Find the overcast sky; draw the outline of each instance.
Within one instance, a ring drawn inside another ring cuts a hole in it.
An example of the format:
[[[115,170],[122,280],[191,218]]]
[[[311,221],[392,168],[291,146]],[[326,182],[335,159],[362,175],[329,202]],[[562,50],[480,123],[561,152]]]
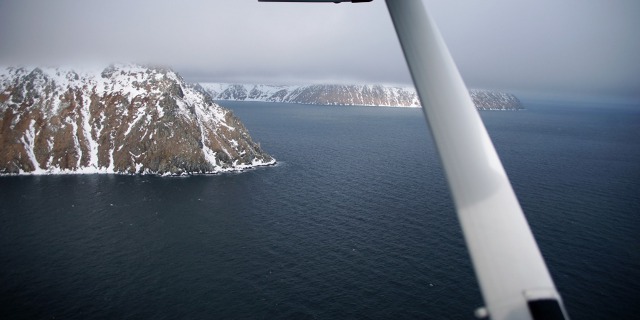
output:
[[[384,2],[379,0],[363,4],[301,4],[259,3],[255,0],[55,0],[0,0],[0,64],[79,64],[94,61],[128,61],[169,65],[189,81],[286,83],[297,82],[410,84],[410,78]],[[640,0],[422,0],[438,24],[468,87],[565,94],[621,96],[640,100]]]

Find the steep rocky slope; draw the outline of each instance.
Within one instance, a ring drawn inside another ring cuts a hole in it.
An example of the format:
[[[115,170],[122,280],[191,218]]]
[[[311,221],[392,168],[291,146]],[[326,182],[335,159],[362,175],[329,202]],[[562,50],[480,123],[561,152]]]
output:
[[[412,88],[405,88],[376,85],[315,85],[293,86],[255,85],[208,83],[200,83],[202,87],[210,93],[215,100],[261,101],[270,102],[280,102],[306,104],[331,105],[391,106],[396,107],[419,107],[420,103],[416,91]],[[518,98],[511,94],[500,92],[481,90],[471,90],[470,94],[478,110],[515,110],[524,108]]]
[[[274,164],[274,160],[254,143],[242,123],[229,111],[219,106],[200,87],[187,85],[178,74],[168,69],[130,65],[113,65],[103,69],[79,70],[60,68],[0,68],[0,173],[32,173],[36,174],[68,172],[92,173],[154,173],[163,174],[208,173],[243,169],[255,166]]]
[[[470,89],[470,93],[471,97],[474,103],[479,110],[517,110],[524,109],[524,107],[519,99],[515,95],[508,93],[485,90]]]

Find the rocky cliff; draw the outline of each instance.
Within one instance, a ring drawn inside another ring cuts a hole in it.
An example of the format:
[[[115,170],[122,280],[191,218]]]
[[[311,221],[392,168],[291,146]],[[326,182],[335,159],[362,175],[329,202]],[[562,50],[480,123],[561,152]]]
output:
[[[508,93],[494,91],[471,89],[470,91],[470,95],[475,105],[478,110],[517,110],[524,109],[523,104],[515,95]]]
[[[293,86],[257,85],[225,84],[215,83],[200,83],[202,87],[211,94],[215,100],[261,101],[270,102],[280,102],[306,104],[331,105],[391,106],[396,107],[419,107],[420,103],[416,91],[412,88],[393,87],[377,85],[315,85]],[[500,92],[481,90],[471,90],[470,94],[478,110],[511,110],[524,109],[518,98],[511,94]]]
[[[186,84],[180,76],[168,69],[130,65],[113,65],[103,69],[79,70],[60,68],[0,68],[0,173],[28,173],[39,174],[69,172],[90,173],[153,173],[162,174],[213,173],[243,169],[255,166],[274,164],[275,160],[254,143],[242,123],[229,111],[217,105],[200,87]]]

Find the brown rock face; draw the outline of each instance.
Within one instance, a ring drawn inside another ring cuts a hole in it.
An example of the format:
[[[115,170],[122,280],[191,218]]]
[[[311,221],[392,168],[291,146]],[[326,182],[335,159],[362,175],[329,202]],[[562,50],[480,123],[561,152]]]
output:
[[[524,107],[520,100],[514,95],[508,93],[491,91],[487,90],[470,90],[470,94],[473,101],[476,106],[478,110],[517,110],[524,109]]]
[[[100,70],[79,71],[56,68],[12,68],[0,69],[0,173],[43,173],[76,172],[183,174],[181,173],[214,173],[276,163],[274,159],[264,152],[251,139],[246,129],[231,112],[215,104],[210,96],[197,88],[186,84],[176,73],[166,69],[119,65]]]
[[[332,105],[388,106],[397,107],[419,107],[420,103],[416,91],[412,88],[406,88],[376,85],[311,85],[297,86],[251,85],[208,83],[200,83],[215,100],[223,100],[280,102],[301,104]],[[475,105],[478,110],[516,110],[524,108],[518,98],[508,93],[486,90],[470,90],[470,95]]]

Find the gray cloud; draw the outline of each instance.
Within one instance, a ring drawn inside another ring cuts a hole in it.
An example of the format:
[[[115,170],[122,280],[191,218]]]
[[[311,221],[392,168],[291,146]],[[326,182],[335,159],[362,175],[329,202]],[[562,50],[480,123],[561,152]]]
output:
[[[14,0],[0,1],[0,64],[61,64],[88,63],[92,61],[130,61],[169,65],[192,81],[289,82],[364,82],[410,84],[410,79],[383,0],[367,4],[295,4],[259,3],[255,0],[214,1],[192,0],[162,0],[146,1],[124,0],[97,1],[83,0]],[[635,34],[640,28],[640,2],[633,0],[564,0],[521,0],[446,1],[423,0],[438,24],[468,86],[512,90],[575,94],[617,95],[640,98],[640,38]]]

